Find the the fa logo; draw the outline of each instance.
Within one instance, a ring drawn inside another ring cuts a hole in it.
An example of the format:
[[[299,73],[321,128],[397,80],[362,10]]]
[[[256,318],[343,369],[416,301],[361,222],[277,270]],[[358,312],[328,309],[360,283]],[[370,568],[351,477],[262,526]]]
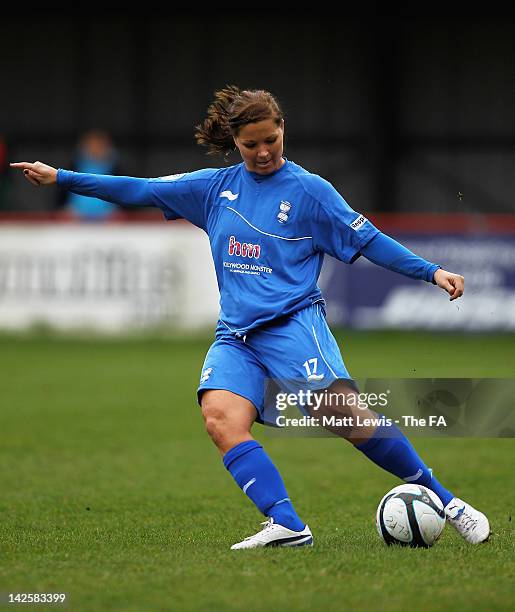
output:
[[[277,215],[277,219],[280,223],[284,223],[288,220],[290,209],[291,211],[291,203],[282,200],[279,206],[279,212]]]

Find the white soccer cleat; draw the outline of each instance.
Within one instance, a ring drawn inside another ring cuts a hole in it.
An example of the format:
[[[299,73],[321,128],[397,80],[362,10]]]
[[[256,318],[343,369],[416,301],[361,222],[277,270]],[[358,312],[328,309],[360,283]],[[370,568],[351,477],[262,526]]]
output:
[[[445,508],[445,512],[447,520],[458,532],[466,541],[472,544],[478,544],[487,541],[490,534],[490,529],[489,522],[486,516],[459,498],[453,498]]]
[[[242,541],[231,546],[231,550],[278,546],[283,547],[313,546],[313,536],[307,524],[302,531],[293,531],[281,525],[274,523],[273,518],[268,518],[270,519],[260,524],[265,525],[261,531],[254,535],[246,538]]]

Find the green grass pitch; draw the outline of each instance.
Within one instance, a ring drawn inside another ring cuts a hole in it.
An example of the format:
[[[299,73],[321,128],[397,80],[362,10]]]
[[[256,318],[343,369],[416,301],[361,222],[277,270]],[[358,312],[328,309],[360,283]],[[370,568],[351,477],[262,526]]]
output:
[[[374,516],[378,501],[398,480],[376,467],[344,441],[326,438],[274,438],[257,425],[254,431],[280,469],[298,512],[315,532],[314,548],[229,551],[230,544],[258,530],[262,518],[233,482],[204,431],[194,392],[210,337],[170,338],[80,339],[33,335],[0,337],[0,591],[5,604],[6,593],[67,592],[69,610],[250,610],[371,610],[514,609],[514,565],[511,516],[515,502],[513,475],[514,439],[415,439],[416,447],[444,484],[488,514],[493,531],[490,543],[476,547],[465,544],[448,526],[432,550],[415,550],[385,546],[375,533]],[[356,377],[515,377],[515,336],[339,332],[337,336],[349,371]]]

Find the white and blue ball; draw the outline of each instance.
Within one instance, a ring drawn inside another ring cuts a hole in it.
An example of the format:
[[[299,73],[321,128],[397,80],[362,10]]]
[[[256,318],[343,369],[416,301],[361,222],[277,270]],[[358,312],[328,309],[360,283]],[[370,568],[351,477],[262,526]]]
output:
[[[440,536],[445,526],[445,516],[443,504],[436,494],[423,486],[414,484],[402,484],[392,489],[381,499],[376,514],[376,525],[378,533],[387,545],[396,544],[404,546],[429,548],[434,544]]]

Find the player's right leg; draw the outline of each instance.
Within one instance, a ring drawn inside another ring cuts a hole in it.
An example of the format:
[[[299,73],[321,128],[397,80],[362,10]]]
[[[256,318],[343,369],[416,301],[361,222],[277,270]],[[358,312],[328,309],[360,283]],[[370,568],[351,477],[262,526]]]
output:
[[[313,541],[311,532],[295,511],[279,472],[262,447],[251,435],[251,428],[258,415],[257,406],[261,406],[264,387],[264,372],[252,352],[239,339],[214,343],[207,355],[198,394],[207,431],[222,455],[224,464],[242,490],[268,519],[260,532],[232,546],[232,549],[254,548],[269,546],[296,546],[311,545]]]

